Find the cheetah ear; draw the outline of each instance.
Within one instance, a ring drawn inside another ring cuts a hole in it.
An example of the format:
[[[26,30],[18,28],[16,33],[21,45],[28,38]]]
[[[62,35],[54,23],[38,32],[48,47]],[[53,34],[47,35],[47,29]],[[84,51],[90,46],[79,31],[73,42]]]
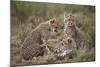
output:
[[[50,24],[51,24],[55,23],[56,19],[57,18],[54,18],[50,20]]]

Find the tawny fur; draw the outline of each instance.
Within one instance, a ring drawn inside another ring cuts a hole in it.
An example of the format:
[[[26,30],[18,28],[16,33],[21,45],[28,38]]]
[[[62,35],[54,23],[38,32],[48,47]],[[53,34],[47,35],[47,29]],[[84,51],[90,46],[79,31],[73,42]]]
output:
[[[21,55],[24,60],[30,60],[34,57],[43,56],[45,52],[45,48],[40,46],[44,43],[44,40],[46,43],[49,38],[50,34],[52,31],[53,28],[56,32],[57,27],[56,29],[55,20],[56,19],[51,19],[43,23],[39,24],[39,26],[38,26],[33,30],[32,31],[32,32],[28,34],[23,43],[21,49]]]
[[[66,36],[65,36],[59,44],[58,47],[54,48],[55,47],[48,46],[48,47],[51,51],[52,52],[53,52],[56,58],[59,59],[63,59],[65,57],[72,57],[76,55],[77,55],[76,43],[74,39],[70,37]]]
[[[65,35],[72,37],[75,41],[77,46],[77,49],[80,49],[85,47],[86,43],[84,42],[86,42],[84,33],[77,27],[75,21],[75,17],[71,14],[67,15],[66,13],[64,16],[64,26],[65,24],[64,28],[65,26],[64,31]]]

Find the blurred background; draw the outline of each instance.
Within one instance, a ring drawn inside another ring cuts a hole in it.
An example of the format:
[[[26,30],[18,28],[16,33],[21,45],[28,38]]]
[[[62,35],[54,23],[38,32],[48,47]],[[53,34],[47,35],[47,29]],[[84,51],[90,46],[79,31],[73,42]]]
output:
[[[50,63],[52,62],[53,63],[58,63],[73,62],[90,61],[94,61],[95,59],[95,6],[82,5],[66,4],[49,3],[32,2],[15,1],[11,1],[11,64],[31,64],[31,63],[24,61],[26,62],[20,62],[20,60],[18,60],[20,55],[20,47],[28,33],[37,26],[41,23],[46,21],[50,19],[55,17],[56,19],[57,17],[57,22],[59,26],[60,30],[59,31],[56,35],[52,36],[51,35],[51,39],[57,40],[58,42],[51,42],[51,46],[56,46],[60,39],[63,35],[63,26],[64,12],[69,13],[73,13],[75,15],[76,19],[76,25],[85,33],[87,40],[89,44],[89,47],[90,51],[88,52],[83,52],[85,51],[80,52],[80,54],[72,59],[65,58],[64,60],[54,61],[52,61],[53,56],[52,56],[45,58],[40,58],[42,57],[36,58],[39,60],[32,60],[32,64]],[[49,59],[51,60],[48,60]]]

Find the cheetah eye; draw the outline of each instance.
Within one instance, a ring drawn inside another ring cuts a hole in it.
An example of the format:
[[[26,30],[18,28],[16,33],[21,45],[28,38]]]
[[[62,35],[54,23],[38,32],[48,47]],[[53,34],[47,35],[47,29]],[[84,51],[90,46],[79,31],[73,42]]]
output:
[[[53,24],[55,23],[56,19],[54,18],[50,20],[50,23]]]
[[[65,44],[61,43],[62,46],[65,46],[63,45]]]
[[[54,28],[59,28],[57,26]]]
[[[68,21],[71,21],[71,19],[68,19]]]
[[[72,43],[72,40],[70,39],[68,39],[68,43]]]
[[[55,20],[51,21],[51,24],[55,23],[54,22],[54,21]]]

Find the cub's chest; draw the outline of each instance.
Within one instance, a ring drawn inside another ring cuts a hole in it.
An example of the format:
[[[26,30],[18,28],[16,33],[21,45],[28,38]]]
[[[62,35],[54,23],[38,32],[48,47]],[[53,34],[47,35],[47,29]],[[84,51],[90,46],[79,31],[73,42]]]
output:
[[[67,28],[65,31],[66,34],[68,35],[75,36],[76,32],[74,28]]]

